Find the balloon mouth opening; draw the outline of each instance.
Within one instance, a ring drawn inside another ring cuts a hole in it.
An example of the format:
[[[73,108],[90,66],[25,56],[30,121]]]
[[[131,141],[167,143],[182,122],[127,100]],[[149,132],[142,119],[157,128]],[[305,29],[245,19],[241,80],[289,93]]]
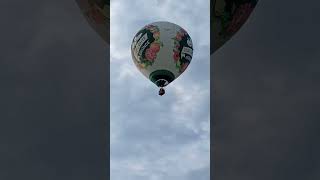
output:
[[[169,83],[166,79],[157,79],[159,80],[155,81],[155,83],[157,86],[162,88],[163,87],[167,86]]]
[[[174,80],[175,78],[174,74],[172,72],[165,70],[158,70],[153,72],[152,72],[149,77],[150,80],[159,87],[161,87],[161,88],[166,86]]]

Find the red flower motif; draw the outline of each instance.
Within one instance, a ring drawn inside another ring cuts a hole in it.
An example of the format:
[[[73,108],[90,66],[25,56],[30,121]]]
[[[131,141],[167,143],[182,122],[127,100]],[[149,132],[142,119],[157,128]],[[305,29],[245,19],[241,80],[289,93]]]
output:
[[[156,42],[152,43],[150,46],[150,49],[156,53],[160,51],[160,44],[158,43],[154,43]]]
[[[156,57],[156,52],[149,48],[148,48],[145,53],[145,55],[146,59],[150,61],[154,61]]]
[[[174,51],[173,58],[176,63],[180,58],[179,52]]]

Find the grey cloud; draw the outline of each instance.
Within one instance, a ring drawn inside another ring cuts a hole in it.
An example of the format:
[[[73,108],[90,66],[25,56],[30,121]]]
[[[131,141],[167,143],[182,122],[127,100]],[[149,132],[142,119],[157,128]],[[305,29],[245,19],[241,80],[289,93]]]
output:
[[[199,169],[192,171],[186,176],[186,180],[196,180],[194,179],[201,180],[209,180],[210,178],[210,167],[204,167],[206,168]]]
[[[178,179],[191,177],[197,179],[203,176],[198,173],[188,173],[194,169],[208,164],[209,150],[209,139],[205,139],[205,135],[209,136],[209,132],[202,128],[208,120],[209,106],[209,93],[202,89],[209,86],[209,68],[208,64],[209,54],[209,39],[201,41],[196,39],[198,34],[207,21],[196,21],[190,18],[184,22],[179,16],[186,18],[191,17],[192,13],[199,12],[198,10],[188,11],[190,2],[181,3],[168,1],[158,9],[150,8],[157,5],[152,1],[140,1],[129,3],[122,3],[121,9],[116,3],[114,8],[116,19],[111,23],[112,45],[115,51],[111,55],[111,77],[116,77],[111,82],[111,132],[112,136],[111,143],[111,177],[118,179],[136,179]],[[158,89],[146,78],[141,75],[131,61],[131,56],[128,50],[132,38],[136,31],[147,23],[160,20],[172,21],[185,27],[191,33],[196,36],[192,36],[197,49],[196,58],[188,70],[166,89],[167,93],[164,97],[159,97],[157,93]],[[136,13],[129,16],[125,12],[129,9],[136,9]],[[185,96],[194,95],[189,101]],[[197,67],[203,69],[201,72],[196,72]],[[209,31],[207,28],[202,34],[206,32],[209,36]],[[190,92],[195,89],[200,92]],[[199,157],[195,161],[193,156]],[[133,28],[123,28],[129,26]]]

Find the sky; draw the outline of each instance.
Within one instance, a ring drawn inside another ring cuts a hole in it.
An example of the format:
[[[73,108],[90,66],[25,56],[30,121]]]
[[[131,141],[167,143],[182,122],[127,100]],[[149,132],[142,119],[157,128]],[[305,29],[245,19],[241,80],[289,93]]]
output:
[[[111,84],[110,118],[111,128],[110,134],[111,144],[110,162],[111,180],[118,180],[128,179],[137,180],[160,180],[164,179],[171,180],[181,179],[192,180],[209,180],[210,170],[210,76],[210,57],[209,50],[210,44],[209,1],[199,1],[189,0],[182,3],[178,1],[168,1],[142,0],[134,1],[119,0],[111,2],[111,29],[110,54]],[[133,36],[145,25],[156,21],[168,21],[179,25],[185,29],[191,37],[194,44],[194,55],[191,64],[184,73],[166,88],[166,94],[160,98],[158,94],[158,87],[142,75],[135,66],[132,60],[130,49]]]
[[[90,27],[74,1],[31,0],[1,0],[0,15],[0,49],[0,180],[30,179],[35,180],[78,180],[109,179],[108,170],[108,145],[109,95],[109,64],[105,57],[109,57],[108,47]],[[300,0],[291,0],[275,1],[260,1],[250,19],[235,36],[212,56],[210,65],[213,74],[209,79],[215,89],[211,89],[210,98],[215,98],[210,105],[214,111],[211,117],[211,154],[213,158],[213,179],[218,180],[285,180],[313,180],[320,179],[319,111],[320,101],[319,93],[320,89],[319,17],[319,1],[315,0],[304,3]],[[159,99],[156,88],[137,72],[134,72],[138,81],[130,85],[135,87],[128,98],[130,102],[140,97],[146,109],[151,108],[147,103],[159,108],[159,105],[134,92],[143,89],[144,95]],[[177,81],[175,85],[167,88],[167,94],[160,99],[167,102],[178,97],[176,87],[185,87],[185,79],[192,79],[192,72],[203,62],[198,49],[189,68]],[[179,128],[176,138],[184,145],[189,145],[197,140],[190,138],[184,139],[193,125],[191,122],[186,128]],[[116,133],[114,138],[126,138],[135,130],[136,121],[125,121],[129,131]],[[190,33],[194,43],[200,36],[181,19],[178,24],[186,28]],[[131,39],[136,30],[146,23],[134,22],[134,26],[127,36]],[[190,178],[195,179],[209,171],[205,169],[191,172]],[[174,144],[171,138],[161,139],[158,143]],[[130,68],[131,58],[119,62],[119,66],[126,62]],[[159,136],[159,130],[149,136],[150,140]],[[162,113],[165,124],[170,113]],[[174,146],[167,146],[165,150],[175,152]],[[122,76],[129,83],[128,78],[135,75],[128,74]],[[196,145],[187,150],[203,150]],[[128,85],[118,91],[129,92]],[[170,127],[167,134],[172,135],[174,127]],[[137,104],[129,104],[130,108],[136,108]],[[184,99],[178,99],[179,104],[184,104]],[[138,149],[126,147],[130,152]],[[157,125],[146,122],[151,128]],[[150,168],[148,172],[160,173]],[[193,168],[197,169],[201,163],[197,163]],[[136,151],[137,157],[144,152]],[[178,169],[176,174],[185,175]],[[155,155],[162,154],[157,149]],[[180,122],[174,122],[177,128]],[[193,116],[200,115],[197,111]],[[205,73],[199,76],[206,77]]]

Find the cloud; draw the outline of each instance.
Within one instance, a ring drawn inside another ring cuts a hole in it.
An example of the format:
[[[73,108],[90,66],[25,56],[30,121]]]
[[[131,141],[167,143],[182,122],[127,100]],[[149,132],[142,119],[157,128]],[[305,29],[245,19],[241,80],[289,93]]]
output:
[[[209,130],[210,123],[209,104],[210,91],[209,86],[209,38],[202,38],[206,33],[209,37],[209,2],[188,0],[182,4],[177,1],[149,1],[145,0],[129,1],[111,1],[111,180],[126,179],[153,180],[172,179],[198,179],[204,177],[208,177],[210,145]],[[146,24],[160,20],[171,21],[184,27],[192,37],[195,48],[193,60],[187,71],[166,88],[167,94],[162,97],[157,96],[158,88],[140,73],[131,60],[130,46],[133,37],[138,30]]]

